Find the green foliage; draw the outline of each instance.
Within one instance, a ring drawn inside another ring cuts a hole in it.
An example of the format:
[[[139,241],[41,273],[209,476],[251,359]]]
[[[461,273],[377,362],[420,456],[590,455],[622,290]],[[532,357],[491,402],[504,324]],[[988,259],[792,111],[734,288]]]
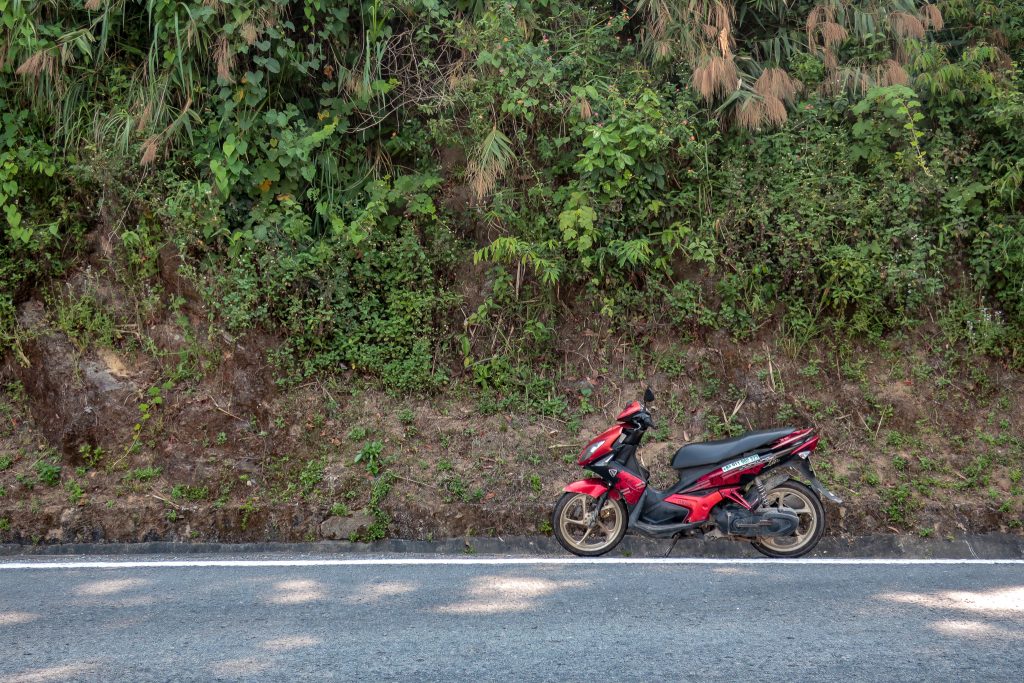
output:
[[[394,484],[395,476],[392,472],[387,472],[374,481],[367,509],[374,521],[364,532],[358,540],[368,542],[385,538],[391,521],[390,515],[383,509],[382,504]]]
[[[84,491],[79,483],[72,478],[65,483],[65,489],[68,495],[68,500],[71,505],[78,505],[84,496]]]
[[[162,468],[150,466],[132,469],[123,476],[124,482],[133,482],[144,483],[152,481],[162,474]]]
[[[590,2],[474,3],[246,0],[222,6],[200,1],[85,4],[24,1],[4,4],[0,69],[0,348],[28,363],[17,307],[38,291],[48,294],[49,321],[82,349],[120,344],[168,301],[158,285],[164,244],[170,239],[210,305],[215,324],[234,334],[260,330],[277,340],[268,351],[286,383],[348,368],[396,394],[434,392],[448,383],[457,353],[487,412],[518,409],[556,418],[569,409],[557,386],[555,329],[568,317],[599,316],[616,333],[663,322],[689,338],[720,328],[743,340],[774,324],[795,351],[818,339],[873,339],[921,320],[936,320],[950,353],[989,354],[1020,364],[1024,324],[1024,97],[1020,69],[1024,13],[1017,3],[726,3],[736,11],[703,16],[700,2],[667,7],[645,2],[621,14]],[[96,265],[101,241],[121,282],[137,284],[140,301],[134,316],[108,306],[99,289],[54,287],[52,278]],[[131,451],[164,395],[162,388],[144,401]],[[195,378],[208,367],[193,352],[169,377]],[[82,240],[83,233],[103,224],[103,239]],[[477,307],[461,314],[462,295]]]
[[[378,476],[380,469],[380,460],[384,445],[382,441],[374,440],[365,444],[356,455],[354,459],[355,463],[365,462],[366,471],[374,476]]]
[[[898,486],[890,487],[884,491],[883,497],[887,503],[885,513],[888,520],[891,524],[905,525],[909,524],[913,514],[920,504],[914,497],[909,484],[902,484]]]
[[[299,483],[303,497],[309,497],[317,486],[322,482],[326,463],[325,459],[314,459],[307,462],[303,467],[299,474]]]
[[[55,325],[68,336],[81,351],[91,347],[112,347],[120,335],[115,321],[93,294],[87,293],[78,297],[70,296],[51,300],[51,307],[55,312]]]
[[[260,509],[258,499],[254,497],[250,497],[239,507],[240,517],[240,528],[245,531],[253,514],[257,513]]]
[[[35,470],[39,481],[49,486],[57,486],[60,482],[62,468],[56,462],[56,460],[41,459],[35,463]]]
[[[556,391],[554,382],[538,375],[530,366],[523,364],[514,364],[506,357],[501,356],[472,364],[471,370],[474,383],[482,389],[479,408],[486,414],[508,411],[526,412],[546,416],[562,416],[568,411],[568,404],[566,398]]]
[[[445,259],[455,241],[438,217],[430,197],[422,192],[436,186],[437,179],[408,177],[372,183],[366,188],[367,206],[347,221],[337,217],[328,233],[317,235],[313,225],[293,201],[254,211],[249,219],[258,222],[252,236],[235,243],[238,253],[214,275],[211,301],[233,331],[260,326],[280,331],[287,341],[273,353],[280,367],[293,379],[348,366],[379,376],[386,388],[403,393],[427,391],[444,383],[444,372],[435,367],[431,342],[436,320],[453,300],[439,285],[437,263]]]
[[[99,446],[95,446],[88,444],[82,444],[79,448],[79,453],[87,468],[96,468],[103,459],[105,454],[104,449]]]
[[[180,500],[199,501],[206,500],[209,495],[209,489],[205,486],[200,487],[188,485],[175,485],[170,492],[173,499]]]

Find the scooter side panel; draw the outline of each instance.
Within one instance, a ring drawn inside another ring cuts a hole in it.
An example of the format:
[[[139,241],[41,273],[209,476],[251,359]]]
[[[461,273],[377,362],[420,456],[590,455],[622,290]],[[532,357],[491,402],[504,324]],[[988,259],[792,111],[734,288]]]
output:
[[[562,489],[566,492],[581,493],[597,498],[609,489],[608,485],[600,479],[594,478],[587,478],[589,479],[579,480],[568,485]],[[621,496],[617,490],[612,490],[609,497],[613,499],[617,499]]]

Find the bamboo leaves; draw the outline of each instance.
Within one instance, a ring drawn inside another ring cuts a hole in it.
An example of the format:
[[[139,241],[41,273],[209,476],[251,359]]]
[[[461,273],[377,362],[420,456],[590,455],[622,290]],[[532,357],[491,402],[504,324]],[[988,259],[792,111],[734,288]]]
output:
[[[496,184],[506,172],[515,159],[511,141],[495,125],[481,142],[472,158],[467,162],[467,174],[472,191],[478,201],[491,194]]]

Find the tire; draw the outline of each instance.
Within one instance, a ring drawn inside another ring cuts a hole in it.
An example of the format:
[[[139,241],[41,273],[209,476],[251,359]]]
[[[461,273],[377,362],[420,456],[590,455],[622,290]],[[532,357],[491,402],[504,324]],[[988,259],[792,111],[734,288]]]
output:
[[[771,558],[794,558],[803,556],[813,550],[824,533],[826,524],[825,511],[817,495],[806,486],[794,480],[788,480],[767,493],[765,506],[778,507],[783,506],[792,508],[801,519],[797,530],[792,536],[780,537],[767,537],[752,542],[753,547],[761,553]]]
[[[584,521],[596,505],[596,498],[583,493],[565,492],[557,502],[552,515],[552,525],[554,536],[562,547],[577,556],[592,557],[603,555],[616,547],[627,531],[628,519],[626,507],[621,499],[613,500],[606,500],[594,528],[589,528]],[[597,543],[589,542],[596,537]]]

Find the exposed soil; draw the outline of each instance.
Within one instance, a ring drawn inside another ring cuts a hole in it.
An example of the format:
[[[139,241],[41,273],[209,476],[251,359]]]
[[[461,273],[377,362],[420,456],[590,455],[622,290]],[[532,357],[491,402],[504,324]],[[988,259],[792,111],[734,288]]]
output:
[[[56,324],[53,308],[40,297],[20,304],[24,359],[11,354],[4,360],[0,404],[0,542],[25,543],[171,541],[287,541],[388,536],[416,539],[543,532],[560,487],[581,475],[574,461],[581,447],[650,381],[657,393],[657,429],[642,455],[657,485],[674,480],[668,462],[678,445],[739,429],[812,424],[824,437],[814,461],[824,480],[848,501],[844,508],[829,508],[832,534],[914,530],[924,535],[1019,530],[1024,520],[1022,395],[1024,376],[996,362],[980,359],[968,368],[949,361],[927,330],[868,349],[848,349],[844,355],[809,348],[794,356],[767,339],[741,344],[716,336],[687,344],[655,330],[644,353],[581,322],[564,326],[558,386],[570,409],[555,419],[524,413],[483,415],[476,389],[458,375],[440,396],[395,400],[348,372],[284,390],[266,359],[277,339],[259,332],[235,339],[209,326],[207,311],[194,286],[179,274],[175,252],[164,250],[157,270],[163,301],[178,297],[177,312],[144,316],[112,344],[81,346]],[[127,297],[116,283],[92,272],[88,286],[111,306],[123,306]]]

